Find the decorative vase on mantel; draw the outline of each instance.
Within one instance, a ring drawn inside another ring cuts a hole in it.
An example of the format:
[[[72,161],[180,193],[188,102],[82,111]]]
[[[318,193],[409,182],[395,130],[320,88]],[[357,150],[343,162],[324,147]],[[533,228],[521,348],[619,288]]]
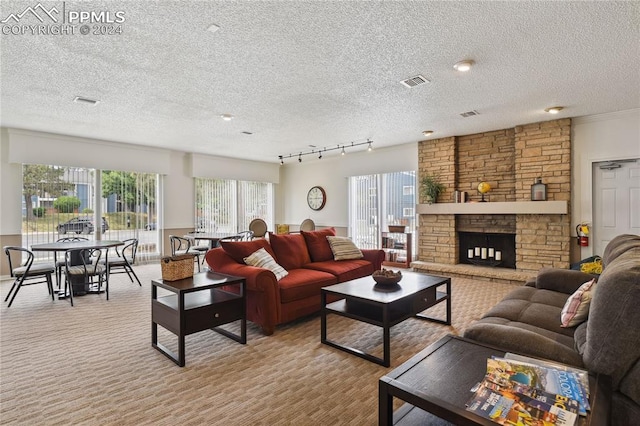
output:
[[[436,202],[439,195],[447,189],[440,181],[438,176],[428,174],[421,177],[421,191],[426,203],[431,204]]]

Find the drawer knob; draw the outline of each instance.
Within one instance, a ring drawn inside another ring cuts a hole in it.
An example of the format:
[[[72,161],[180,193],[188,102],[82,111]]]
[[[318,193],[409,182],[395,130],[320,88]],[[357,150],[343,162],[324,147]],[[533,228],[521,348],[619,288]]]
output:
[[[219,313],[215,313],[214,316],[215,318],[219,318],[220,316],[220,314]]]

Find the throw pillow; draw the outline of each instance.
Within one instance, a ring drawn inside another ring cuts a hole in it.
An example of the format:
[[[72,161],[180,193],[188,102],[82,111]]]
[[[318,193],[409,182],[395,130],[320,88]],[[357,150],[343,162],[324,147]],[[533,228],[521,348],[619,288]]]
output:
[[[224,251],[238,263],[243,263],[243,259],[263,247],[274,258],[274,253],[267,240],[263,239],[258,239],[250,241],[221,241],[220,244]]]
[[[261,248],[244,259],[244,262],[248,265],[267,269],[273,272],[276,277],[277,281],[284,277],[288,275],[288,271],[287,271],[279,265],[271,255],[263,248]]]
[[[316,231],[301,231],[306,243],[312,262],[319,262],[333,260],[333,253],[329,244],[326,238],[328,236],[335,236],[335,228],[332,227]]]
[[[305,241],[301,234],[291,234],[279,235],[271,233],[269,235],[269,240],[275,256],[274,257],[280,265],[281,265],[287,270],[299,269],[304,265],[311,262]]]
[[[360,249],[356,247],[354,243],[350,239],[346,237],[330,236],[326,236],[329,243],[334,256],[334,260],[360,259],[364,257]]]
[[[584,283],[568,298],[561,312],[561,327],[573,327],[578,325],[586,320],[588,316],[590,304],[592,296],[592,289],[597,280],[593,279]]]

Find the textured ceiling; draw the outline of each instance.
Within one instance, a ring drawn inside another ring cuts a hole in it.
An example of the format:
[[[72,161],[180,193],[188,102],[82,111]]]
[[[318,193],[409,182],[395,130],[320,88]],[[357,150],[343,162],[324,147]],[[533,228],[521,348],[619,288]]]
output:
[[[0,125],[5,126],[176,149],[183,151],[276,162],[278,155],[310,150],[309,145],[329,148],[371,138],[376,148],[422,140],[421,130],[434,129],[433,138],[481,132],[557,118],[590,115],[640,107],[640,2],[455,2],[399,1],[367,2],[131,1],[42,2],[43,6],[67,10],[125,12],[121,35],[1,35]],[[39,3],[1,1],[0,21]],[[431,82],[411,89],[398,82],[421,73]],[[476,64],[469,73],[457,73],[451,66],[462,59],[473,59]],[[71,102],[76,95],[101,100],[96,107]],[[566,107],[558,116],[547,115],[543,109],[557,104]],[[18,25],[39,23],[33,15],[25,13]],[[480,115],[464,118],[459,114],[475,109]],[[235,117],[230,123],[220,119],[223,112]],[[221,28],[214,33],[205,30],[213,23]]]

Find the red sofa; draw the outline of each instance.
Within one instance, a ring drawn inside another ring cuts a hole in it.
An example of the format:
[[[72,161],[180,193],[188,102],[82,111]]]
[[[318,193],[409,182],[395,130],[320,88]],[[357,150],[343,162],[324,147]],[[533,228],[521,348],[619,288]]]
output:
[[[335,261],[326,236],[335,235],[333,227],[324,230],[283,235],[269,234],[269,240],[263,239],[234,242],[222,242],[222,247],[211,249],[206,254],[206,260],[210,268],[214,271],[246,278],[247,300],[247,319],[260,325],[265,335],[272,335],[276,326],[319,311],[321,307],[320,296],[320,289],[326,286],[366,276],[381,268],[385,253],[381,250],[361,250],[364,256],[362,259]],[[277,281],[274,273],[267,269],[246,265],[243,259],[256,251],[263,247],[282,267],[288,271],[288,275]]]

